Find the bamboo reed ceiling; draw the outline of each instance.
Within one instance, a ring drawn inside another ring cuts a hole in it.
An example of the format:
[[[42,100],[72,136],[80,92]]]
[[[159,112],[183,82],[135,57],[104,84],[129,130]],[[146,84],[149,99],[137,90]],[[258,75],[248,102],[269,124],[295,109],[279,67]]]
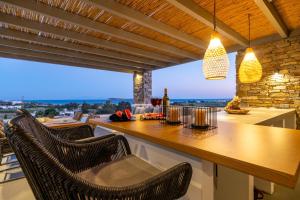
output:
[[[283,19],[285,23],[286,25],[287,23],[288,28],[292,29],[296,29],[300,28],[300,6],[299,0],[275,0],[274,3],[278,11],[281,16],[284,16]]]
[[[201,20],[182,8],[176,6],[174,2],[179,2],[187,5],[191,3],[211,13],[213,12],[213,0],[207,0],[112,0],[106,0],[113,5],[121,6],[133,13],[142,14],[141,19],[136,20],[119,13],[112,8],[105,7],[101,1],[89,0],[27,0],[29,6],[16,0],[0,0],[0,37],[17,41],[7,44],[0,41],[0,47],[4,46],[9,49],[14,48],[23,48],[32,51],[40,52],[41,56],[47,54],[53,54],[53,47],[68,56],[73,55],[69,52],[80,52],[83,59],[87,60],[91,57],[96,62],[92,65],[97,65],[95,56],[99,56],[99,69],[104,69],[103,62],[110,62],[108,66],[112,65],[113,58],[117,67],[108,68],[108,70],[130,72],[161,68],[202,58],[213,30],[205,21]],[[265,13],[257,4],[257,0],[219,0],[217,4],[217,19],[225,25],[224,31],[233,32],[238,39],[234,39],[225,34],[221,34],[221,38],[224,45],[231,52],[245,47],[245,41],[248,36],[247,13],[252,15],[251,39],[262,43],[270,38],[280,38],[278,31]],[[290,33],[300,28],[300,0],[274,0],[270,2],[275,8]],[[38,45],[43,46],[43,52],[34,48]],[[39,5],[46,6],[48,13],[42,7],[38,10]],[[75,15],[79,17],[77,21],[71,18]],[[260,0],[269,3],[271,0]],[[161,30],[156,27],[161,27],[166,30]],[[39,36],[38,39],[31,36]],[[148,20],[155,20],[149,23]]]

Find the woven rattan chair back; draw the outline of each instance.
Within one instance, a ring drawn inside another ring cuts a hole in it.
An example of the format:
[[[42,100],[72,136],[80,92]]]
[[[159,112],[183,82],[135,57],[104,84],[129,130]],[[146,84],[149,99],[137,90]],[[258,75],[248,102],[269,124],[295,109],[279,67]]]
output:
[[[91,127],[87,125],[83,125],[78,127],[70,128],[59,128],[61,129],[50,128],[41,123],[26,110],[25,109],[21,109],[17,111],[17,115],[22,115],[26,117],[22,120],[18,120],[19,126],[20,126],[27,132],[29,132],[33,134],[41,134],[45,132],[50,133],[60,138],[68,140],[77,140],[86,138],[90,137],[94,137],[94,135],[93,131]],[[35,135],[38,139],[41,136]]]
[[[54,136],[46,131],[41,140],[35,138],[35,134],[28,133],[19,125],[23,123],[27,116],[21,115],[10,121],[9,125],[6,129],[6,134],[12,147],[15,152],[28,181],[35,195],[36,199],[51,200],[63,200],[67,199],[74,200],[129,200],[170,200],[179,198],[185,194],[189,185],[192,173],[191,165],[187,163],[181,163],[141,183],[122,187],[112,187],[97,185],[81,178],[77,174],[88,169],[91,169],[96,166],[109,165],[111,161],[119,160],[131,154],[127,140],[120,135],[104,139],[96,143],[82,144],[71,144],[60,138]],[[44,131],[38,128],[33,128],[34,131]]]
[[[21,165],[24,173],[30,185],[35,196],[39,200],[52,200],[56,199],[62,200],[73,199],[68,197],[71,197],[70,190],[66,190],[73,188],[69,179],[73,180],[72,179],[72,174],[59,163],[57,159],[44,149],[40,143],[30,134],[26,134],[20,129],[14,127],[7,131],[11,146],[12,146]],[[69,177],[68,180],[64,177]]]
[[[98,152],[99,158],[96,162],[103,162],[120,157],[122,155],[130,153],[130,149],[127,140],[125,146],[119,145],[111,145],[106,147],[102,149],[101,148],[96,151],[93,148],[89,149],[87,144],[86,149],[80,147],[85,146],[79,144],[71,143],[67,140],[59,137],[58,135],[51,132],[53,130],[45,127],[38,122],[34,118],[27,115],[19,115],[10,121],[10,125],[18,127],[22,130],[28,134],[32,135],[36,140],[42,144],[44,148],[48,151],[55,157],[65,166],[69,169],[74,172],[78,172],[87,169],[91,166],[95,165],[95,161],[89,159],[89,154],[92,155]],[[104,156],[108,154],[111,156],[108,159],[106,156]],[[80,149],[82,153],[77,150]]]

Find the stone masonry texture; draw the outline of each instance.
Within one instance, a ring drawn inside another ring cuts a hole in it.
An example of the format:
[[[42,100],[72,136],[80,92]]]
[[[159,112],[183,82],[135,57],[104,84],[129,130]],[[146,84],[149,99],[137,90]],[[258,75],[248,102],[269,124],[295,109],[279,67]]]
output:
[[[237,53],[236,60],[237,77],[236,82],[236,93],[242,100],[242,102],[254,107],[265,107],[288,108],[295,108],[297,112],[297,128],[300,129],[300,36],[296,36],[278,41],[272,42],[262,45],[253,47],[257,57],[261,64],[263,69],[263,78],[258,82],[250,84],[244,84],[239,82],[238,75],[238,70],[241,62],[244,56],[244,51],[240,51]],[[277,72],[280,75],[273,75]]]
[[[146,71],[142,73],[134,73],[133,78],[134,85],[133,87],[134,99],[134,103],[137,104],[148,104],[151,102],[152,90],[152,71]]]

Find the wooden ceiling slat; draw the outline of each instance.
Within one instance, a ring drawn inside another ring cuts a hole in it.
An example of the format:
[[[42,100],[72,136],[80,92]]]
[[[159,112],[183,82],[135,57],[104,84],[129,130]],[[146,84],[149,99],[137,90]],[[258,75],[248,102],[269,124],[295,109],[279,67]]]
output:
[[[4,28],[0,28],[0,36],[11,39],[12,40],[3,40],[2,38],[2,44],[6,44],[10,46],[28,49],[29,50],[35,50],[43,52],[46,52],[54,54],[69,56],[70,57],[81,58],[94,61],[120,65],[141,68],[150,69],[154,68],[154,67],[150,65],[146,65],[129,61],[115,59],[96,55],[92,54],[88,54],[77,51],[64,49],[50,46],[40,45],[31,43],[35,41],[20,42],[25,40],[21,37],[16,38],[16,37],[10,34],[6,34],[10,32],[2,29]],[[21,34],[28,35],[30,34],[24,33]]]
[[[55,55],[51,54],[38,52],[34,51],[16,48],[0,45],[0,52],[5,53],[13,54],[17,55],[24,56],[39,58],[43,58],[57,61],[77,63],[82,65],[82,66],[86,65],[90,66],[94,66],[95,69],[111,69],[118,70],[118,69],[122,70],[139,71],[143,71],[143,70],[131,67],[126,67],[110,64],[101,63],[90,61],[83,59],[66,57],[66,56]]]
[[[250,14],[251,16],[251,40],[252,40],[272,35],[278,32],[273,27],[268,20],[257,6],[253,0],[217,0],[216,7],[216,16],[223,22],[235,30],[241,35],[246,38],[248,38],[248,19],[247,15]],[[194,0],[199,6],[207,10],[212,13],[213,11],[213,0]],[[234,43],[228,44],[224,41],[225,48],[229,46],[234,45]]]
[[[74,57],[76,52],[90,55],[87,60],[96,60],[97,55],[108,59],[108,63],[116,59],[116,65],[121,65],[123,61],[132,62],[133,66],[144,68],[151,67],[157,69],[177,64],[192,61],[184,56],[176,56],[170,52],[155,49],[151,44],[147,46],[142,44],[142,41],[134,42],[132,38],[127,40],[122,36],[116,37],[112,34],[106,34],[110,29],[100,31],[91,25],[85,25],[69,18],[71,14],[87,20],[123,31],[174,47],[202,57],[212,30],[210,22],[211,15],[205,16],[207,24],[183,10],[178,9],[172,2],[178,2],[185,5],[196,13],[198,7],[206,11],[206,14],[212,13],[213,1],[209,0],[146,0],[112,0],[108,1],[90,0],[36,0],[37,8],[33,8],[33,0],[29,0],[30,6],[26,6],[26,1],[8,0],[0,0],[0,13],[5,13],[0,15],[0,34],[4,33],[5,37],[12,40],[23,41],[47,47],[34,49],[42,52],[48,50],[50,54],[53,48],[58,48],[60,53],[71,50],[72,54],[60,54]],[[254,46],[282,39],[274,27],[255,3],[256,0],[229,0],[217,2],[217,17],[226,25],[243,37],[248,37],[248,30],[247,13],[252,15],[251,39]],[[288,1],[277,0],[272,2],[276,7],[290,31],[290,36],[299,35],[300,31],[295,29],[300,27],[299,21],[300,17],[298,10],[300,6],[299,1],[295,0]],[[240,42],[227,39],[224,34],[220,36],[228,52],[234,51],[245,48]],[[40,10],[40,4],[52,10],[59,9],[64,17],[54,16],[52,12]],[[187,42],[192,37],[203,43],[191,42]],[[12,2],[21,6],[13,6],[6,2]],[[163,56],[167,56],[160,60],[157,56]],[[132,48],[136,51],[131,51],[126,47]],[[219,21],[217,27],[222,28]],[[184,40],[178,39],[183,35]],[[8,35],[12,32],[12,37]],[[204,49],[199,49],[201,45]]]
[[[93,45],[97,45],[104,48],[111,49],[125,53],[129,53],[130,54],[149,58],[166,62],[177,63],[181,62],[175,58],[144,50],[128,46],[102,39],[75,32],[69,31],[64,31],[60,28],[30,20],[26,20],[20,17],[13,16],[8,14],[0,13],[0,22],[12,25],[26,28],[41,32],[44,32],[68,38],[86,43]]]
[[[44,63],[54,64],[70,66],[74,67],[78,67],[87,68],[104,70],[118,72],[128,73],[132,73],[135,72],[131,70],[121,69],[115,70],[117,69],[105,68],[101,69],[98,67],[88,65],[84,64],[74,63],[76,62],[62,61],[52,60],[48,58],[46,58],[38,57],[40,58],[28,56],[15,54],[0,52],[0,57],[5,58],[15,59],[19,59],[29,61],[39,62]]]
[[[259,7],[266,17],[277,31],[279,33],[282,38],[284,38],[288,37],[289,32],[287,27],[283,21],[281,17],[272,3],[267,0],[254,0],[258,7]]]
[[[109,1],[89,0],[82,0],[82,1],[104,10],[122,18],[124,18],[135,23],[146,27],[156,31],[174,38],[192,45],[198,47],[202,49],[206,49],[207,47],[207,43],[195,37],[180,31],[170,26],[153,19],[150,17],[148,17],[141,13],[133,9],[123,5],[114,1]]]
[[[192,0],[165,0],[169,3],[188,14],[203,23],[212,28],[213,28],[213,15],[209,12],[203,8],[201,7]],[[216,19],[217,26],[216,29],[219,33],[243,46],[247,46],[248,45],[248,41],[242,36],[234,30],[218,19]]]
[[[50,17],[58,19],[63,21],[69,23],[83,27],[87,29],[106,34],[111,36],[129,41],[154,48],[158,50],[173,54],[177,56],[190,58],[195,59],[199,59],[199,56],[193,53],[177,48],[173,46],[158,42],[154,40],[132,33],[101,23],[97,22],[82,16],[67,12],[61,9],[49,6],[43,3],[38,3],[33,0],[22,1],[16,0],[1,0],[6,4],[24,9],[41,14],[41,15]]]
[[[57,48],[34,44],[26,42],[18,41],[6,38],[0,38],[0,45],[15,48],[25,49],[28,50],[42,52],[57,55],[63,56],[67,56],[73,58],[77,58],[93,62],[97,62],[101,65],[107,65],[105,64],[111,65],[124,66],[122,67],[136,69],[140,69],[140,67],[139,67],[121,62],[115,61],[114,59],[104,58],[99,58],[98,56],[94,56],[89,54],[85,54],[74,51],[70,51]],[[148,66],[149,67],[145,67],[142,69],[152,69],[152,67]]]
[[[282,15],[282,19],[287,26],[288,29],[291,30],[299,29],[300,27],[300,1],[298,0],[277,0],[272,2],[278,12],[281,17]]]
[[[43,37],[37,37],[37,35],[32,34],[18,31],[9,29],[7,28],[0,28],[0,35],[2,35],[8,37],[16,38],[17,40],[21,40],[29,42],[32,42],[48,46],[61,48],[73,51],[77,51],[95,55],[100,59],[104,56],[110,58],[111,58],[117,62],[120,61],[129,61],[134,66],[142,67],[142,69],[145,65],[151,65],[157,67],[165,66],[167,64],[161,62],[148,59],[120,53],[101,49],[73,43],[55,39]]]

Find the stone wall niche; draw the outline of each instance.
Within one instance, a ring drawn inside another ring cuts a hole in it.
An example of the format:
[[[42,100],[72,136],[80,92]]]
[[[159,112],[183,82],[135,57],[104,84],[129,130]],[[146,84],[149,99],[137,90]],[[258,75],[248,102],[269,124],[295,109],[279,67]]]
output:
[[[246,84],[241,83],[237,77],[237,88],[236,92],[238,96],[242,98],[242,101],[250,106],[257,107],[296,108],[298,115],[298,130],[300,127],[300,117],[299,119],[300,111],[300,36],[296,36],[278,41],[272,42],[262,45],[253,47],[258,59],[262,65],[263,71],[263,77],[258,83]],[[244,51],[238,51],[236,58],[236,62],[237,76],[240,64],[244,56]]]
[[[138,72],[135,72],[133,76],[133,81],[134,85],[133,87],[134,99],[134,103],[137,104],[147,104],[151,103],[152,89],[152,71],[146,71],[142,73]]]

